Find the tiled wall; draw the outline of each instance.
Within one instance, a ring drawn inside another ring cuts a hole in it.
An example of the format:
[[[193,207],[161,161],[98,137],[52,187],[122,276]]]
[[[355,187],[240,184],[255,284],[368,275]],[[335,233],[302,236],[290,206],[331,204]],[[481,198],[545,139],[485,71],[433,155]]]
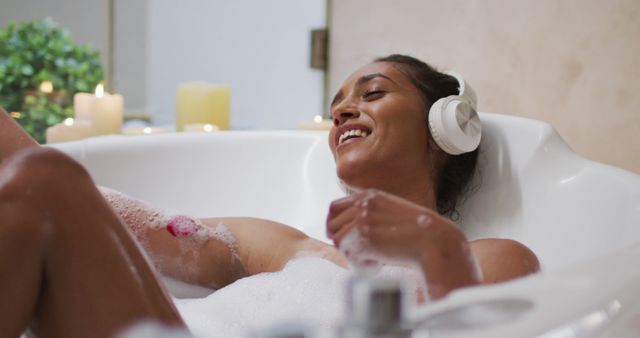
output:
[[[454,69],[464,74],[478,93],[480,110],[534,118],[550,122],[576,152],[588,158],[640,173],[640,2],[636,0],[522,0],[514,1],[492,0],[334,0],[330,16],[330,98],[348,74],[375,57],[395,53],[409,53],[443,69]]]

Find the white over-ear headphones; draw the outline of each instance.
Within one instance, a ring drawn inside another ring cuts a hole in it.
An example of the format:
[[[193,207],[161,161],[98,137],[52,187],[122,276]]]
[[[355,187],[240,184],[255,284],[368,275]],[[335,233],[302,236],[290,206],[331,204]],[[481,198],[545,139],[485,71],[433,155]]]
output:
[[[433,138],[439,147],[448,154],[457,155],[475,150],[479,145],[481,137],[481,125],[477,110],[477,100],[476,95],[472,88],[464,80],[460,74],[453,72],[447,72],[447,74],[455,78],[459,84],[459,95],[452,95],[438,100],[431,106],[428,117],[430,130]]]

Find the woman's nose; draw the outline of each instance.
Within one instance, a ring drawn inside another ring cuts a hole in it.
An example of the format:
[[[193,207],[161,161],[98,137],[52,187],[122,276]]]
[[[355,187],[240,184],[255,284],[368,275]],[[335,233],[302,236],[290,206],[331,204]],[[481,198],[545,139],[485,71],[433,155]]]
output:
[[[350,106],[348,107],[337,107],[333,110],[332,115],[334,126],[338,126],[346,122],[347,120],[359,117],[360,113],[354,106]]]

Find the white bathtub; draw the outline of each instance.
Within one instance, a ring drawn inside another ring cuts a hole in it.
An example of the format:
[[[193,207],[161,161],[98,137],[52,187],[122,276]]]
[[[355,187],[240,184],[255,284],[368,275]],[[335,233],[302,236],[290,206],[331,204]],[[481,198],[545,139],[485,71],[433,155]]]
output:
[[[513,238],[531,247],[542,260],[544,271],[534,276],[501,285],[460,290],[441,301],[424,307],[416,313],[432,328],[431,337],[572,337],[577,336],[634,337],[640,334],[640,191],[640,176],[581,158],[572,152],[549,125],[532,120],[482,113],[484,131],[477,189],[461,209],[462,223],[470,238],[489,237]],[[206,134],[165,134],[149,136],[110,136],[57,145],[86,166],[98,184],[116,189],[164,208],[178,210],[197,216],[252,216],[270,219],[294,226],[317,238],[325,240],[324,222],[329,202],[343,195],[337,184],[333,161],[323,132],[280,131],[255,131]]]

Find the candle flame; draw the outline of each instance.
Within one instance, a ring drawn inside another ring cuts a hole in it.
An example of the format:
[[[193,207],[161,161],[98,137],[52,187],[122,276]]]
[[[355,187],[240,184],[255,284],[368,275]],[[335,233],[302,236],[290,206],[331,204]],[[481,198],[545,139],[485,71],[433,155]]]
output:
[[[149,127],[145,127],[143,130],[143,133],[146,134],[151,134],[153,130],[151,130],[153,129]]]
[[[317,115],[315,116],[314,117],[314,122],[317,123],[321,123],[323,119],[322,120],[322,116],[318,115]]]
[[[64,125],[68,126],[72,126],[74,123],[74,119],[72,118],[66,118],[63,123],[64,123]]]
[[[212,132],[214,130],[213,125],[209,124],[205,124],[203,127],[204,131],[207,132]]]
[[[53,92],[53,86],[51,81],[47,80],[45,80],[40,84],[39,89],[41,92],[46,93],[48,94]]]
[[[10,114],[14,119],[18,119],[21,118],[21,113],[19,112],[11,112]]]
[[[104,87],[102,83],[101,83],[96,86],[95,95],[96,97],[101,98],[104,96]]]

